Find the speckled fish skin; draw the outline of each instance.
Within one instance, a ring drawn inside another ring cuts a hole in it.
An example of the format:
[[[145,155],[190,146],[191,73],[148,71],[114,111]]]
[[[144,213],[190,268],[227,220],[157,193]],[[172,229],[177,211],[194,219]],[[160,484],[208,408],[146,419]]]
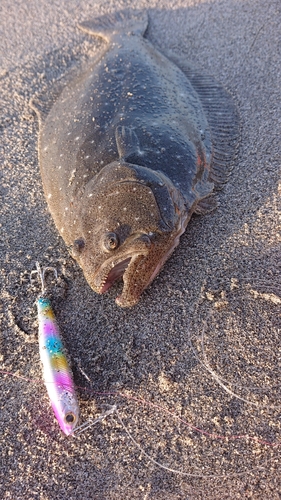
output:
[[[79,407],[71,372],[63,347],[59,329],[49,299],[41,297],[37,300],[37,304],[39,323],[39,343],[40,357],[43,367],[43,377],[52,406],[54,412],[61,429],[67,436],[72,434],[78,422],[79,416]]]
[[[102,37],[105,41],[104,48],[84,73],[68,84],[52,107],[45,121],[41,118],[39,145],[40,166],[46,198],[57,227],[73,255],[80,265],[90,286],[98,293],[104,293],[117,278],[123,275],[124,286],[121,295],[116,300],[119,305],[126,307],[137,303],[141,294],[158,273],[177,245],[193,212],[208,212],[208,202],[200,208],[201,199],[209,200],[214,188],[212,173],[213,146],[210,127],[200,97],[191,82],[180,68],[155,49],[143,36],[147,26],[147,15],[116,15],[80,25],[85,32]]]

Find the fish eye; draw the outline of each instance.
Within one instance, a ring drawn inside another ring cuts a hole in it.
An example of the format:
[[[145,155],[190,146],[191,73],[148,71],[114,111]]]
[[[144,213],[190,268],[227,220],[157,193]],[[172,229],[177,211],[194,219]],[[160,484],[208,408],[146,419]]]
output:
[[[83,238],[78,238],[80,239],[75,240],[73,244],[74,250],[78,252],[79,253],[81,253],[85,246],[85,242]]]
[[[111,251],[117,249],[119,245],[119,239],[116,233],[112,232],[110,232],[106,234],[104,240],[104,246],[107,251]]]
[[[66,414],[65,417],[65,422],[69,424],[70,424],[74,423],[76,418],[74,414],[71,412],[70,412]]]
[[[143,234],[140,238],[142,242],[144,242],[148,248],[149,246],[150,248],[151,242],[151,240],[148,234]]]

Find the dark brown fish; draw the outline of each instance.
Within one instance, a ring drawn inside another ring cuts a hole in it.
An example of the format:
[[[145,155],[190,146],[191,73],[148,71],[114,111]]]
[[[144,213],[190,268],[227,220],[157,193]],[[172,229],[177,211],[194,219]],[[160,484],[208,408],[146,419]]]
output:
[[[175,248],[193,213],[206,213],[215,207],[214,189],[227,180],[238,136],[237,114],[231,98],[219,84],[189,68],[186,63],[174,55],[164,56],[142,37],[148,25],[146,13],[141,16],[116,14],[82,24],[81,28],[88,33],[102,37],[107,42],[102,51],[83,73],[67,84],[47,114],[40,111],[39,157],[44,189],[50,210],[59,231],[83,270],[88,283],[98,293],[104,293],[118,277],[123,276],[124,285],[122,293],[116,300],[120,306],[131,306],[137,303],[143,290],[151,283]]]

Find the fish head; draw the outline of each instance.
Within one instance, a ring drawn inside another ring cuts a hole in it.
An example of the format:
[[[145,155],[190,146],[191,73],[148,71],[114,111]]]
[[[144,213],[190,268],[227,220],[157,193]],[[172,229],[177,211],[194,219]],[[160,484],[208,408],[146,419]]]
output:
[[[169,190],[163,179],[149,169],[121,162],[114,162],[102,169],[100,173],[87,184],[81,203],[80,213],[81,229],[81,237],[73,243],[73,255],[82,268],[85,276],[92,289],[99,293],[105,293],[118,278],[123,277],[124,286],[121,294],[117,297],[116,302],[123,307],[131,306],[137,303],[143,290],[147,287],[157,274],[175,246],[178,242],[178,221],[179,217]]]

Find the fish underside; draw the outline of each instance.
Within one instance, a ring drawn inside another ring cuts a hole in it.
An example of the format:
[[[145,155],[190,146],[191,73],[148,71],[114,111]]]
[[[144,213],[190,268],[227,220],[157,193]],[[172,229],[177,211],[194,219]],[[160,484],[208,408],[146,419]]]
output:
[[[115,302],[124,307],[137,304],[141,294],[158,273],[177,245],[193,213],[205,214],[216,207],[214,192],[226,181],[232,166],[238,135],[238,118],[232,99],[219,83],[191,68],[182,58],[173,54],[163,55],[143,37],[148,22],[146,13],[139,15],[118,13],[81,24],[80,28],[89,34],[102,37],[105,43],[99,55],[89,63],[87,69],[67,83],[49,108],[44,110],[44,100],[34,99],[32,105],[39,117],[39,160],[45,195],[56,225],[72,255],[80,265],[90,286],[98,293],[105,293],[117,279],[123,277],[123,290]]]

